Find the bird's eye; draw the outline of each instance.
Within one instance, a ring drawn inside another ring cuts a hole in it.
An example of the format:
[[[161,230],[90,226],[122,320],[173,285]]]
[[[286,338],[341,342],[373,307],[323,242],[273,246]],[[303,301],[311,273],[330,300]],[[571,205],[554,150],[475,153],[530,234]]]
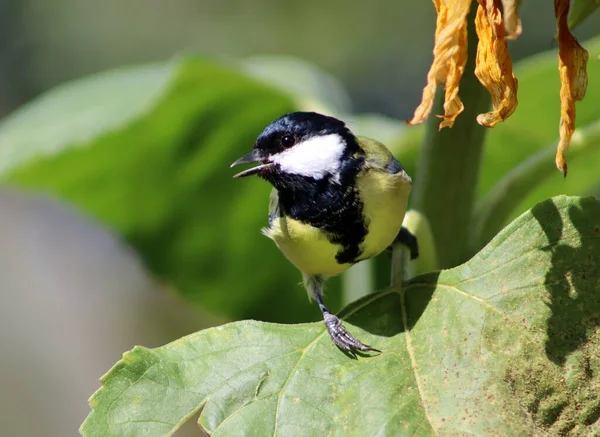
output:
[[[280,141],[282,146],[286,148],[288,148],[294,145],[295,143],[295,138],[291,135],[286,135],[282,136]]]

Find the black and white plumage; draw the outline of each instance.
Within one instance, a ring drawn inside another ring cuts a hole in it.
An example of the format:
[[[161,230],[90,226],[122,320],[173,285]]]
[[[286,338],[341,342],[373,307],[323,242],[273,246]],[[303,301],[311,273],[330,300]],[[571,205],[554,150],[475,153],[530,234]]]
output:
[[[412,256],[417,256],[416,240],[406,230],[400,231],[408,200],[412,180],[386,147],[371,139],[355,136],[341,120],[312,112],[297,112],[282,116],[267,126],[257,139],[252,152],[236,161],[233,165],[255,161],[260,164],[235,176],[240,177],[255,174],[268,181],[274,186],[270,199],[269,224],[263,233],[274,241],[287,258],[302,272],[305,287],[311,297],[316,300],[323,314],[325,324],[335,344],[345,351],[375,350],[352,337],[345,329],[338,318],[327,310],[322,299],[324,279],[339,274],[355,263],[379,254],[393,243],[398,236],[410,243]]]

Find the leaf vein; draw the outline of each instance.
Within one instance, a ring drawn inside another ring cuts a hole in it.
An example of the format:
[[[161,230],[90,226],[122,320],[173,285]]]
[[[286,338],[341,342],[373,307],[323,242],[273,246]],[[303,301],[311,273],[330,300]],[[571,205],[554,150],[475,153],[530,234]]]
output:
[[[304,349],[293,368],[292,368],[281,389],[278,395],[276,407],[274,424],[273,435],[275,437],[277,433],[279,416],[281,403],[285,390],[291,379],[297,370],[307,350],[311,349],[324,334],[326,332],[325,330],[308,344]]]
[[[404,328],[407,352],[408,352],[418,391],[425,416],[435,436],[439,435],[435,429],[426,404],[425,396],[420,376],[417,367],[416,359],[412,344],[411,336],[409,330],[407,313],[405,299],[405,290],[401,290],[400,294],[402,315],[402,319]]]

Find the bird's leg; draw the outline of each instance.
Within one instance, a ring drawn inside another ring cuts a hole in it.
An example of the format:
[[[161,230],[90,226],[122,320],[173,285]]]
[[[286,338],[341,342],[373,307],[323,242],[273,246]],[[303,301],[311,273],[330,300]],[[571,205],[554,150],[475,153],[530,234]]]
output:
[[[410,251],[410,258],[414,259],[418,258],[419,254],[419,249],[417,239],[415,235],[410,232],[407,228],[403,227],[402,226],[392,245],[399,243],[404,244]],[[391,246],[389,249],[391,250]]]
[[[304,276],[304,283],[310,295],[315,299],[322,313],[325,326],[334,344],[343,351],[352,353],[356,351],[373,351],[380,352],[379,350],[364,344],[352,336],[344,327],[340,319],[329,311],[324,304],[322,299],[324,278],[320,276]]]

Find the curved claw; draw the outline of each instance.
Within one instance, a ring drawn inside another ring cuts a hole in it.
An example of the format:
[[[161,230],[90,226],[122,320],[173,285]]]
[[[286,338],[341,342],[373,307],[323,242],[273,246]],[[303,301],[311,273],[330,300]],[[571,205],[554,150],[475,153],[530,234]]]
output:
[[[328,332],[334,344],[339,348],[344,351],[352,352],[357,351],[368,351],[381,352],[380,350],[364,344],[352,336],[344,327],[338,317],[328,312],[324,312],[324,322]]]

